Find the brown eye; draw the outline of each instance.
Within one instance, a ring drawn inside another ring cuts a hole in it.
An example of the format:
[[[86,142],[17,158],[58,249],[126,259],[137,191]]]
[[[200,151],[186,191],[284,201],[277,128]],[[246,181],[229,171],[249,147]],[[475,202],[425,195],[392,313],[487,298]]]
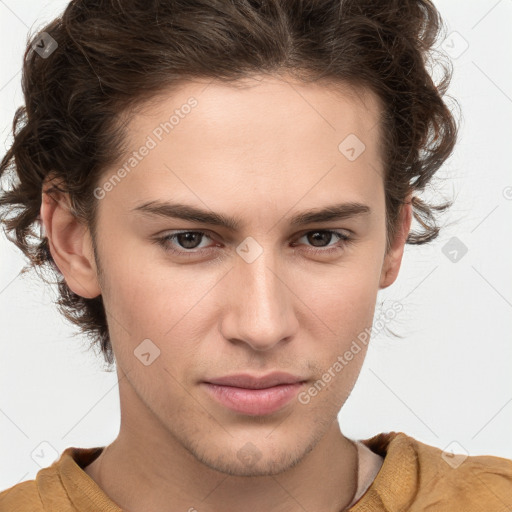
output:
[[[346,245],[352,242],[351,237],[343,232],[328,230],[314,230],[306,233],[299,238],[305,238],[313,247],[321,249],[310,249],[310,252],[317,254],[333,254],[331,253],[342,251]],[[334,245],[328,245],[334,237],[335,242],[339,242]]]
[[[204,237],[210,238],[207,234],[201,231],[182,231],[163,236],[156,239],[155,241],[167,251],[171,253],[188,256],[193,256],[201,253],[209,248],[199,246]]]

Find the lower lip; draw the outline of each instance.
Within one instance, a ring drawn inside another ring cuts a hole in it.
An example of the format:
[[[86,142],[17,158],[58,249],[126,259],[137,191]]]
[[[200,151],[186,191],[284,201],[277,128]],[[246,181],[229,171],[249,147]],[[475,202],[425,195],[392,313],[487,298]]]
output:
[[[219,385],[208,383],[203,383],[212,396],[220,403],[226,407],[237,412],[250,415],[261,415],[270,414],[277,411],[283,407],[295,397],[298,391],[303,386],[302,382],[290,384],[284,384],[272,387],[261,389],[250,389]]]

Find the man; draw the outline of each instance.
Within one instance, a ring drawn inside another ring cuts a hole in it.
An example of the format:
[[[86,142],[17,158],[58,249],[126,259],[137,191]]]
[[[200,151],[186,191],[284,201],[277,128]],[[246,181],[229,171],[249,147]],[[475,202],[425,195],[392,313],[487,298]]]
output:
[[[182,511],[257,510],[279,511],[506,510],[512,506],[512,462],[498,457],[469,457],[458,465],[446,463],[439,449],[422,444],[403,433],[383,433],[365,441],[353,441],[342,434],[337,416],[358,378],[369,343],[361,334],[371,328],[378,291],[392,285],[398,274],[413,215],[411,176],[390,174],[391,155],[398,159],[403,146],[387,147],[385,126],[396,127],[395,137],[407,135],[396,128],[400,115],[416,116],[411,105],[388,125],[385,89],[355,81],[301,80],[287,69],[262,69],[226,82],[214,76],[194,74],[142,97],[122,124],[124,146],[115,161],[103,166],[94,183],[94,221],[84,223],[69,174],[48,172],[41,181],[40,216],[50,256],[73,296],[92,301],[101,297],[119,380],[122,423],[118,437],[108,447],[67,449],[51,467],[41,470],[36,479],[0,492],[0,510]],[[202,2],[160,4],[155,31],[187,29],[179,41],[191,51],[197,27],[186,26],[185,19],[208,20],[212,37],[226,38],[230,24],[220,22],[231,14],[241,37],[245,21],[263,38],[274,21],[278,40],[293,47],[291,23],[300,19],[293,6],[274,2],[251,8],[244,2],[203,6]],[[115,7],[106,1],[103,12],[87,1],[68,8],[64,26],[82,32],[81,45],[94,44],[83,20],[115,13]],[[146,20],[133,2],[126,2],[123,22],[116,27],[96,26],[101,31],[142,28]],[[108,106],[115,76],[89,62],[88,78],[97,77],[106,97],[89,97]],[[411,137],[401,165],[408,163],[425,139]],[[344,19],[358,27],[357,3],[345,3]],[[447,157],[455,139],[448,131],[438,154]],[[123,47],[100,39],[105,47],[105,61]],[[160,48],[150,32],[138,51]],[[99,125],[97,148],[107,154],[107,142]],[[328,25],[305,8],[301,18]],[[427,105],[435,88],[430,88],[416,106]],[[324,3],[325,17],[336,7],[337,2]],[[64,68],[63,57],[56,54],[54,66]],[[226,52],[235,63],[238,53],[228,46]],[[450,127],[450,115],[443,110],[445,127]],[[410,2],[414,14],[423,2]],[[226,11],[213,16],[214,5]],[[56,41],[64,35],[55,27]],[[431,107],[431,120],[440,113]],[[395,211],[389,206],[399,197]]]

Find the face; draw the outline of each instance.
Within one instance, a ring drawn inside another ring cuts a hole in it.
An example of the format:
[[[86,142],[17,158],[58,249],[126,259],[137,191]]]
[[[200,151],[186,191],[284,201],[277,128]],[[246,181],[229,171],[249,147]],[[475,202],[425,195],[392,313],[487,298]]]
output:
[[[360,335],[371,328],[378,289],[388,286],[396,279],[405,241],[400,237],[386,254],[385,198],[379,147],[378,102],[370,93],[267,78],[243,81],[249,87],[239,88],[214,82],[189,82],[134,117],[128,127],[130,151],[138,151],[137,160],[123,160],[100,181],[96,263],[90,252],[72,266],[59,259],[69,284],[78,294],[92,296],[102,293],[118,369],[123,428],[173,443],[209,467],[235,475],[274,474],[294,465],[321,440],[333,423],[356,382],[367,348]],[[240,373],[262,376],[274,371],[288,372],[304,383],[293,389],[292,397],[270,412],[266,409],[236,410],[220,402],[205,381]],[[148,203],[177,203],[184,207],[168,211],[187,213],[185,207],[201,209],[213,218],[172,217],[149,211]],[[349,203],[362,205],[330,218],[297,216]],[[403,223],[406,235],[410,221],[406,208]],[[97,277],[97,263],[101,264],[102,278]]]

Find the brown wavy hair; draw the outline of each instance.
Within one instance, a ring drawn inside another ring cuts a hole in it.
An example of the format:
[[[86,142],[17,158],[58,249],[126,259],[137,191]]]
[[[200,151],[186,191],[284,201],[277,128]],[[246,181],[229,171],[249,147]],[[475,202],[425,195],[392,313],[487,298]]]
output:
[[[126,150],[125,123],[138,108],[190,79],[209,78],[229,82],[258,75],[285,73],[305,82],[321,81],[340,86],[346,83],[372,90],[383,105],[380,121],[386,207],[386,221],[388,248],[396,232],[398,215],[409,191],[422,192],[455,147],[458,125],[443,98],[452,77],[451,62],[433,47],[445,28],[439,13],[430,0],[75,0],[69,3],[64,12],[33,35],[28,35],[22,70],[22,88],[25,104],[15,111],[12,129],[13,141],[0,164],[0,178],[10,178],[9,187],[0,192],[0,219],[7,237],[29,258],[28,268],[50,270],[58,285],[58,310],[99,348],[108,364],[114,361],[102,296],[90,299],[72,293],[52,258],[47,239],[41,230],[40,210],[44,178],[54,177],[54,187],[68,194],[73,213],[88,226],[95,241],[97,199],[93,193],[108,168],[118,162]],[[431,205],[413,195],[413,215],[421,230],[408,233],[407,244],[424,244],[436,238],[439,232],[436,217],[453,203]],[[58,46],[46,57],[34,50],[44,36],[48,48],[49,34]],[[434,55],[443,72],[437,85],[427,70]],[[38,224],[39,234],[31,228]]]

